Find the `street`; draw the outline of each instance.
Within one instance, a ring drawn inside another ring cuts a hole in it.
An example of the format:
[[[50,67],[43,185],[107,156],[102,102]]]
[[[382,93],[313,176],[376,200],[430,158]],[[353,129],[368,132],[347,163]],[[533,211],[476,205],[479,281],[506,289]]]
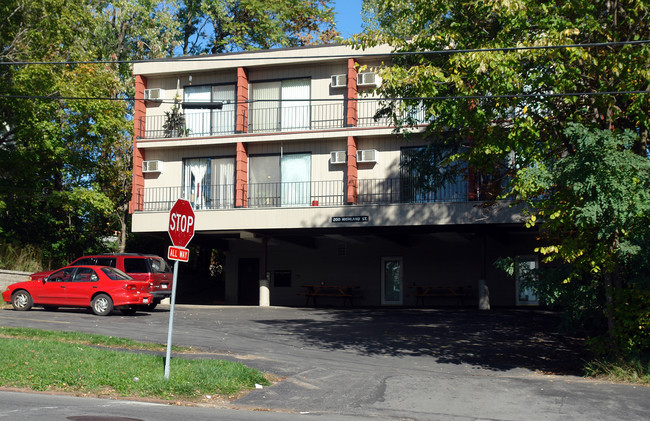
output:
[[[212,306],[177,305],[174,326],[173,344],[200,348],[195,358],[219,358],[238,361],[281,378],[280,382],[249,394],[224,406],[195,408],[55,396],[45,404],[43,395],[22,394],[23,400],[8,392],[0,393],[0,419],[46,419],[109,420],[132,418],[143,420],[202,419],[269,420],[305,417],[334,420],[388,419],[431,420],[645,420],[650,412],[650,389],[637,386],[605,383],[581,378],[579,369],[583,355],[581,339],[556,334],[557,315],[549,312],[522,310],[493,310],[486,313],[475,310],[312,308]],[[7,308],[0,311],[0,325],[94,333],[162,343],[166,343],[169,312],[164,306],[151,313],[139,313],[135,316],[98,317],[82,310],[63,310],[48,312],[38,309],[23,314]],[[96,418],[100,414],[123,418]],[[100,408],[109,404],[111,415]],[[57,410],[38,410],[50,406]]]

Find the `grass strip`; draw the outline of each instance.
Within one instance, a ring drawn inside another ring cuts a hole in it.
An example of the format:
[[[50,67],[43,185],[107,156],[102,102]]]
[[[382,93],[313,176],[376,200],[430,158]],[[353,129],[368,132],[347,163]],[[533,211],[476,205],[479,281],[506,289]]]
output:
[[[271,384],[261,372],[238,363],[221,360],[171,358],[170,379],[164,379],[164,356],[94,348],[94,346],[70,342],[67,332],[56,332],[32,330],[31,334],[40,337],[30,338],[0,338],[0,346],[3,351],[3,360],[0,366],[0,385],[7,387],[25,388],[37,391],[57,391],[85,395],[112,396],[187,401],[205,400],[206,396],[228,397],[249,389],[254,389],[256,384],[267,385]],[[105,337],[106,342],[98,344],[104,346],[108,343],[121,342],[116,338]],[[95,343],[101,335],[90,335]]]
[[[76,332],[60,331],[52,331],[28,328],[0,327],[0,337],[8,338],[37,339],[41,340],[48,339],[63,342],[104,347],[137,350],[160,351],[166,350],[166,345],[162,344],[154,343],[139,342],[131,339],[93,334],[88,334]],[[172,345],[173,352],[191,352],[193,348],[181,347]]]
[[[633,358],[614,360],[594,360],[587,363],[586,368],[587,376],[594,378],[602,379],[615,382],[622,382],[634,384],[639,384],[645,386],[650,386],[650,357],[646,356],[645,358]]]

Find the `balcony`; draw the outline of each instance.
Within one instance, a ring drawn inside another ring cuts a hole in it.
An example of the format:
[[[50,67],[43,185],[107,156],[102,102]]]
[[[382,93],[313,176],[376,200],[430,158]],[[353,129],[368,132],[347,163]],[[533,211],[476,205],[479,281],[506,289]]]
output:
[[[282,132],[339,129],[347,127],[347,109],[345,101],[330,102],[301,101],[298,106],[291,102],[280,106],[273,102],[250,103],[249,108],[243,110],[247,123],[247,133],[277,133]],[[185,126],[178,131],[164,130],[166,116],[146,116],[144,122],[144,130],[137,134],[141,139],[224,136],[236,134],[236,104],[225,104],[222,110],[184,110]],[[376,117],[378,111],[386,107],[386,100],[363,100],[355,100],[357,107],[356,127],[362,128],[383,127],[390,127],[394,124],[388,116]],[[424,124],[424,112],[420,107],[410,113],[413,118],[413,124]],[[302,104],[308,102],[307,106]]]
[[[134,192],[135,200],[139,205],[136,211],[145,212],[168,212],[178,198],[182,198],[191,201],[195,210],[215,210],[235,208],[235,196],[245,197],[245,208],[277,208],[319,206],[343,206],[347,204],[347,191],[344,181],[289,182],[248,184],[242,191],[236,192],[235,185],[209,185],[197,187],[172,187],[142,188]],[[357,205],[410,203],[463,202],[468,201],[468,184],[465,180],[451,184],[435,191],[424,191],[411,180],[395,178],[391,179],[366,179],[357,181]]]

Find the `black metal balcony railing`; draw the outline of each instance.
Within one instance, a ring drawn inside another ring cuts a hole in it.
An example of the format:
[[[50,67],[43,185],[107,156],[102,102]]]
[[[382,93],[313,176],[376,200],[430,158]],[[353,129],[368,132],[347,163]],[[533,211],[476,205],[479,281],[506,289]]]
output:
[[[310,103],[305,105],[295,105],[291,102],[279,106],[272,102],[250,103],[247,118],[248,122],[247,133],[267,133],[332,129],[347,127],[346,103],[342,101],[331,103],[327,103],[304,101]],[[197,137],[231,135],[236,133],[236,113],[234,109],[224,110],[186,110],[184,114],[185,120],[185,126],[175,130],[164,130],[166,116],[147,116],[144,122],[146,129],[138,136],[147,139],[178,137]],[[377,118],[377,112],[386,105],[386,101],[380,100],[355,100],[357,104],[357,112],[356,127],[389,127],[393,124],[390,118],[384,116]],[[411,112],[415,123],[424,123],[423,111],[419,107],[415,112]]]
[[[421,186],[416,179],[410,178],[393,178],[389,179],[363,179],[357,180],[358,189],[357,196],[357,204],[416,203],[451,202],[461,202],[468,201],[468,185],[467,181],[459,181],[455,183],[450,183],[443,187],[436,190],[430,190]]]
[[[239,193],[239,197],[246,198],[244,207],[257,208],[303,207],[310,206],[344,206],[347,202],[347,191],[344,181],[328,181],[261,183],[247,184]],[[459,202],[468,201],[468,185],[465,180],[434,191],[426,191],[411,180],[395,178],[393,179],[369,179],[357,180],[357,204],[431,203],[436,202]],[[200,187],[197,193],[196,188],[180,187],[167,187],[141,188],[135,192],[136,203],[141,204],[136,211],[169,211],[178,198],[188,199],[196,210],[207,210],[228,209],[236,207],[236,192],[234,184],[226,185],[208,185]]]

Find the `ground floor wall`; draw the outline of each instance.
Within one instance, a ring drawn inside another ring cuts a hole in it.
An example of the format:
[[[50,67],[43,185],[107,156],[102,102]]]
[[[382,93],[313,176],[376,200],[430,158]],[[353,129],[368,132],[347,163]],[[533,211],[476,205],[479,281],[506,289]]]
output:
[[[383,263],[387,258],[399,262],[400,280],[400,300],[397,304],[407,306],[423,305],[442,306],[453,306],[461,304],[456,297],[427,297],[423,303],[416,295],[417,286],[471,287],[472,295],[463,300],[463,305],[476,307],[478,301],[479,283],[483,280],[488,287],[491,306],[512,306],[517,304],[517,289],[515,279],[493,265],[496,260],[503,257],[534,256],[535,233],[492,230],[486,231],[450,231],[403,235],[324,235],[297,237],[289,240],[269,237],[264,241],[261,237],[231,241],[225,259],[225,302],[232,304],[258,304],[260,279],[268,279],[271,305],[285,306],[306,305],[306,285],[336,285],[356,287],[353,304],[360,306],[376,306],[387,305],[381,288],[386,286],[382,279]],[[319,297],[319,303],[325,305],[337,305],[350,304],[339,297]]]

